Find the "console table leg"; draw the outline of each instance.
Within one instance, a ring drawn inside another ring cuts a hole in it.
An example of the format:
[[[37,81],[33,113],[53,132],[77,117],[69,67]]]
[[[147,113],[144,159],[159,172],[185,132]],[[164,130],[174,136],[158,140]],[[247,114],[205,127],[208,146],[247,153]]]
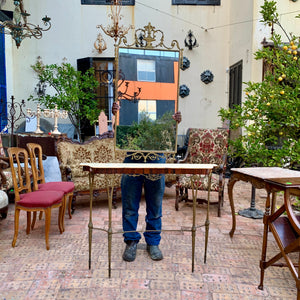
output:
[[[108,275],[110,279],[111,277],[111,268],[112,242],[112,205],[114,188],[113,184],[114,180],[114,174],[107,174],[106,180],[107,188],[108,204],[109,212],[108,229],[107,234],[108,232]]]
[[[196,176],[191,176],[192,197],[193,199],[193,211],[192,226],[191,230],[192,238],[192,272],[194,272],[194,268],[195,252],[195,245],[196,227],[196,211],[197,193],[197,186],[195,189],[194,182],[194,177]]]
[[[209,228],[210,223],[209,216],[209,212],[210,196],[211,182],[212,172],[210,171],[209,175],[208,184],[207,207],[207,212],[205,224],[205,244],[204,259],[204,263],[206,263],[207,253],[208,242]]]
[[[89,269],[91,269],[91,259],[92,241],[92,233],[93,229],[92,216],[93,195],[94,176],[94,174],[90,172],[89,173],[89,178],[90,196],[90,207],[89,222],[88,226],[89,236]]]

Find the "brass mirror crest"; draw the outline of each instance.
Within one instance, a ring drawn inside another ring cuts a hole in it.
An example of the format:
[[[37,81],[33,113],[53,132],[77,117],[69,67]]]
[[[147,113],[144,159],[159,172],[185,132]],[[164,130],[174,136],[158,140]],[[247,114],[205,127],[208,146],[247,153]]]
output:
[[[170,50],[174,49],[176,47],[181,53],[183,49],[181,49],[177,40],[172,40],[170,45],[169,47],[165,45],[164,40],[164,34],[162,30],[158,29],[151,25],[149,21],[148,25],[144,26],[144,30],[143,28],[139,28],[135,30],[134,41],[132,44],[128,44],[127,38],[126,36],[122,36],[119,40],[117,46],[119,46],[123,43],[124,46],[129,47],[134,47],[148,49],[154,49],[161,48],[165,49]],[[153,43],[156,42],[155,44]]]

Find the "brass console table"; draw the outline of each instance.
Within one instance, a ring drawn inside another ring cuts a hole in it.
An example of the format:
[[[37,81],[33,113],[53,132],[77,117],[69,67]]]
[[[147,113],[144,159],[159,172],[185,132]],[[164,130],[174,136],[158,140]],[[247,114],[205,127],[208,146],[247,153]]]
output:
[[[117,233],[124,233],[122,232],[113,232],[112,227],[112,204],[113,178],[114,174],[127,174],[138,175],[142,174],[152,176],[160,176],[160,174],[191,174],[191,180],[192,186],[196,176],[201,175],[209,175],[209,186],[210,186],[212,170],[216,165],[212,164],[173,164],[167,163],[163,164],[155,163],[82,163],[83,171],[89,171],[90,199],[90,212],[88,228],[89,236],[89,269],[91,269],[92,234],[93,229],[104,230],[108,235],[108,273],[111,278],[111,256],[112,234]],[[107,185],[108,203],[109,212],[108,213],[109,220],[107,230],[105,229],[93,227],[92,217],[93,195],[94,174],[106,174]],[[192,273],[194,270],[195,244],[195,237],[197,228],[196,223],[196,209],[197,187],[193,187],[193,213],[192,226],[190,230],[176,230],[179,231],[191,231],[192,237]],[[209,205],[207,205],[207,210],[205,224],[205,236],[205,245],[204,262],[206,262],[209,226]],[[208,202],[210,195],[210,189],[208,192]]]

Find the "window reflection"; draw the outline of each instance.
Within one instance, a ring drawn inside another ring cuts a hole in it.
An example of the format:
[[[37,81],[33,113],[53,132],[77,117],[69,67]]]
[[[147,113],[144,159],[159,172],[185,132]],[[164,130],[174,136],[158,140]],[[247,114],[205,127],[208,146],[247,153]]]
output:
[[[138,120],[140,124],[140,122],[144,115],[147,115],[150,120],[155,121],[157,117],[156,108],[156,101],[154,100],[147,100],[145,101],[139,101],[138,106]]]

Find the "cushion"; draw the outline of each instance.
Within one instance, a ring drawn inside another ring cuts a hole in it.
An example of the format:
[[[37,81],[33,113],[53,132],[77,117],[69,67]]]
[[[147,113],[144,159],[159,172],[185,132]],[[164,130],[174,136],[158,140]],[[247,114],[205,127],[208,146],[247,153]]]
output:
[[[206,175],[197,175],[198,178],[193,181],[194,183],[194,187],[196,188],[197,186],[198,190],[208,190],[208,176]],[[177,182],[177,186],[181,188],[186,188],[191,189],[191,179],[190,175],[183,175],[179,177],[179,181]],[[211,186],[211,191],[219,191],[219,176],[220,175],[212,173]]]
[[[74,189],[74,183],[72,182],[63,182],[59,181],[61,182],[47,182],[43,184],[39,184],[38,186],[38,190],[41,191],[61,191],[65,194],[71,193]]]
[[[41,208],[45,208],[50,207],[61,202],[63,197],[64,193],[60,191],[33,191],[35,192],[30,192],[25,194],[21,194],[20,196],[20,200],[16,203],[18,206],[22,206],[28,208],[35,208],[33,207]]]

